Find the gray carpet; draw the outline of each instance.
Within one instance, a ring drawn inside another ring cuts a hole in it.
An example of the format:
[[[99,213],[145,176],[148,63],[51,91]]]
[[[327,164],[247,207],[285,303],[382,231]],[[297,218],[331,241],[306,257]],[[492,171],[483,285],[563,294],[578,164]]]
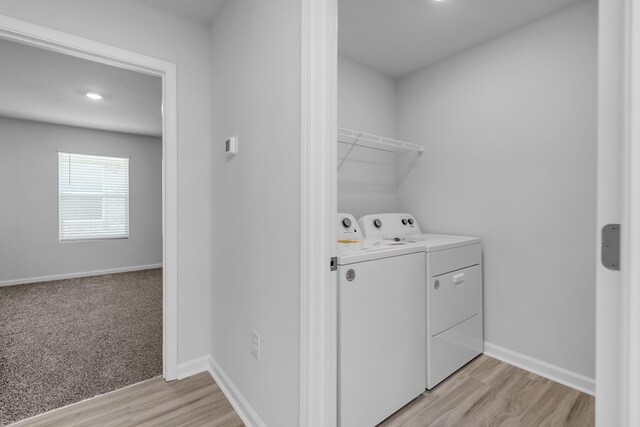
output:
[[[162,373],[162,269],[5,287],[0,287],[0,425],[6,424],[157,376]]]

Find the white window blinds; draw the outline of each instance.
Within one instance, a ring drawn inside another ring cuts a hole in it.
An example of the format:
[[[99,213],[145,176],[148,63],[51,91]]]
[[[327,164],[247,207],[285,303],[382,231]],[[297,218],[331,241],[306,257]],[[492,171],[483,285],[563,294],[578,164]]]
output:
[[[129,234],[129,158],[122,158],[66,153],[59,152],[58,154],[59,166],[59,241],[98,239],[128,238]]]

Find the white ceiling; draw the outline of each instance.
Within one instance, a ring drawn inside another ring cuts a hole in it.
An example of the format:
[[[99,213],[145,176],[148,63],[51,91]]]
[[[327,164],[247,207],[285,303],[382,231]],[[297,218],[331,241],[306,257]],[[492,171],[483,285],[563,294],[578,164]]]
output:
[[[162,9],[170,13],[198,22],[209,25],[212,23],[222,6],[228,0],[137,0],[143,3]]]
[[[0,39],[0,116],[9,117],[105,130],[157,136],[162,134],[161,102],[162,98],[162,83],[159,77],[142,74],[21,44]],[[104,95],[105,99],[101,101],[91,101],[84,94],[90,91]]]
[[[446,0],[439,2],[432,0],[339,0],[339,46],[341,54],[362,64],[395,78],[405,75],[554,12],[586,0]],[[161,79],[0,39],[0,116],[4,116],[107,130],[157,136],[161,135]],[[210,24],[227,0],[139,0],[143,2],[196,21]],[[106,99],[100,102],[91,101],[82,94],[88,90],[104,94]]]
[[[339,51],[344,56],[394,78],[399,78],[452,55],[475,46],[554,12],[586,0],[445,0],[438,2],[431,0],[339,0]]]

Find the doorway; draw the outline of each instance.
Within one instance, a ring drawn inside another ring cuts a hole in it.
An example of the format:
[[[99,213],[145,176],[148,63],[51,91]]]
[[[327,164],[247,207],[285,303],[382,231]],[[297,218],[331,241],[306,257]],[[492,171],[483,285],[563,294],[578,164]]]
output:
[[[176,169],[177,134],[176,123],[176,80],[175,65],[152,58],[8,18],[0,17],[0,36],[3,42],[18,43],[31,49],[41,49],[48,54],[54,53],[65,55],[76,60],[90,60],[97,66],[108,66],[127,73],[131,72],[157,80],[157,85],[161,92],[155,108],[161,110],[160,134],[157,138],[158,144],[156,162],[158,170],[156,210],[158,214],[157,226],[161,229],[159,263],[144,264],[143,267],[164,266],[164,272],[147,268],[138,271],[118,273],[112,269],[91,269],[93,273],[109,272],[119,279],[123,288],[110,295],[115,299],[127,299],[127,293],[134,290],[136,286],[127,286],[127,282],[158,282],[160,295],[155,296],[155,310],[161,314],[159,342],[160,346],[156,359],[162,359],[151,371],[161,375],[167,380],[176,379],[177,357],[177,280]],[[62,174],[70,162],[73,166],[70,171],[76,173],[83,169],[76,166],[93,162],[93,166],[84,169],[88,174],[100,167],[113,170],[116,163],[125,161],[132,169],[125,172],[107,175],[116,177],[111,184],[118,181],[119,177],[131,177],[131,192],[134,184],[133,160],[124,156],[118,156],[108,152],[98,153],[112,155],[90,156],[82,150],[54,150],[56,175]],[[117,206],[123,199],[112,199],[108,201],[102,200],[101,204],[107,203],[112,211],[134,213],[134,208],[118,211]],[[118,236],[110,236],[122,238],[122,234],[133,234],[132,230],[121,229],[122,224],[110,224],[106,227],[112,232],[117,229]],[[82,399],[93,397],[94,389],[78,386],[75,391],[82,390],[77,396]],[[117,372],[101,372],[106,378],[117,376]],[[60,235],[57,244],[65,246],[64,236]],[[68,196],[59,194],[57,187],[55,197],[61,200]],[[64,277],[56,278],[80,281],[87,279]],[[82,316],[77,316],[73,321],[83,324]],[[88,248],[91,243],[76,243]],[[99,283],[100,279],[93,279],[93,286]],[[44,375],[55,376],[55,370]],[[74,95],[83,96],[90,94],[88,89],[86,93]],[[74,237],[72,229],[66,236]],[[119,383],[114,384],[115,389],[123,385]],[[84,307],[92,307],[89,300]],[[42,411],[53,408],[43,406]],[[37,385],[38,381],[32,381],[32,386]],[[45,275],[33,275],[35,279]],[[145,339],[142,335],[137,341]],[[100,393],[108,390],[101,388]],[[82,299],[70,297],[74,300]]]

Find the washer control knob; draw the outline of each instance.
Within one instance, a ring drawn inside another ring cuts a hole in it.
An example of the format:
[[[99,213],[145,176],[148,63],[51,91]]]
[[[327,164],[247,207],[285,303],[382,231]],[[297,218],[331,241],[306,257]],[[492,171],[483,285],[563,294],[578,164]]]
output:
[[[350,228],[352,224],[351,220],[348,218],[344,218],[342,221],[342,225],[346,228]]]
[[[436,280],[434,284],[434,288],[437,289],[441,288],[440,287],[440,281],[438,280]]]
[[[406,226],[408,222],[407,219],[404,218],[401,220],[402,224]]]
[[[408,221],[409,224],[412,225],[414,224],[414,220],[411,218],[409,218]]]
[[[382,221],[380,219],[376,219],[373,221],[373,225],[378,229],[381,228],[382,224]]]

